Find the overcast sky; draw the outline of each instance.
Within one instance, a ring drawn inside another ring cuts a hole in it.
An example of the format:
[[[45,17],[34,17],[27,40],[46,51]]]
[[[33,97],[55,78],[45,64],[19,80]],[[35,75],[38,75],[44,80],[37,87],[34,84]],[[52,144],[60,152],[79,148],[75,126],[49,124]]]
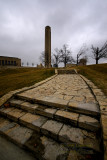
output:
[[[92,44],[95,46],[102,46],[107,39],[107,0],[0,0],[0,56],[10,56],[22,58],[22,62],[27,63],[27,62],[36,64],[39,63],[39,59],[40,53],[44,50],[45,26],[49,25],[51,27],[52,47],[52,53],[56,47],[61,48],[63,44],[68,44],[72,51],[72,55],[76,58],[76,54],[84,42],[89,48]],[[90,60],[90,63],[94,63],[94,61]],[[107,62],[107,61],[103,60],[99,62]]]

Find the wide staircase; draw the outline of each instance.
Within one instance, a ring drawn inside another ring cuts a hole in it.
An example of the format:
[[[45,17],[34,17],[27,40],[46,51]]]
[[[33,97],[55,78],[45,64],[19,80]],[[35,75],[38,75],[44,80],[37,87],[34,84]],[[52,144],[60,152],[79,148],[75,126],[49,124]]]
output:
[[[13,97],[0,108],[0,133],[11,141],[29,152],[33,152],[32,153],[37,159],[42,160],[87,160],[85,159],[94,160],[99,160],[103,159],[102,154],[101,128],[100,123],[100,111],[88,108],[83,106],[83,107],[70,106],[62,101],[55,103],[55,100],[51,99],[51,100],[46,99],[42,100],[38,99],[35,100],[32,98],[25,97],[20,94],[18,94]]]

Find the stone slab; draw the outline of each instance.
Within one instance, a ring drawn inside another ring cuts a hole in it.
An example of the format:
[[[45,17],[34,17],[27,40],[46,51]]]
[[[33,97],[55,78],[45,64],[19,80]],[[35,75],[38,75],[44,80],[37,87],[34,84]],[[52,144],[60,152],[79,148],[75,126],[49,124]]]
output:
[[[55,114],[55,119],[58,120],[68,123],[72,124],[76,126],[77,126],[77,122],[78,120],[79,114],[71,112],[60,110],[58,110]]]
[[[10,122],[9,120],[8,124],[5,124],[0,128],[0,132],[4,134],[6,134],[6,132],[15,128],[16,126],[17,128],[17,124],[14,122]]]
[[[4,119],[0,119],[0,133],[6,136],[8,139],[22,147],[22,146],[28,138],[30,138],[31,133],[33,133],[33,131],[31,131],[31,130],[24,127],[20,127],[20,125],[18,125],[18,124]]]
[[[34,111],[38,114],[41,115],[42,115],[46,117],[53,118],[55,113],[57,110],[58,109],[50,108],[46,108],[46,107],[42,109],[39,107]]]
[[[58,160],[56,159],[62,160],[66,160],[68,153],[68,149],[61,144],[59,144],[51,139],[48,138],[44,136],[42,137],[41,138],[42,144],[43,144],[45,148],[45,153],[44,151],[43,158],[45,158],[47,160]]]
[[[61,160],[65,160],[67,158],[68,150],[68,149],[61,144],[55,141],[54,140],[44,136],[41,136],[41,135],[34,132],[32,136],[27,142],[26,144],[25,142],[25,146],[28,150],[32,151],[35,156],[38,160],[45,160],[43,159],[50,160],[57,160],[57,159]]]
[[[93,149],[97,151],[100,151],[99,142],[94,133],[90,132],[88,132],[84,130],[77,128],[72,127],[68,125],[65,125],[64,123],[64,125],[60,131],[59,134],[59,139],[61,142],[65,142],[66,144],[66,142],[75,143],[82,146],[80,147],[84,147],[82,148],[87,147]]]
[[[57,140],[57,137],[59,132],[63,125],[62,123],[56,121],[50,120],[49,120],[42,126],[41,131],[44,135],[49,136]]]
[[[20,105],[25,101],[17,99],[12,99],[10,102],[10,104],[13,106]]]
[[[100,123],[97,119],[87,116],[84,115],[80,115],[79,117],[78,126],[81,128],[87,129],[91,131],[95,132],[99,131],[100,127]]]
[[[97,116],[101,115],[100,114],[99,106],[97,104],[93,103],[77,103],[69,102],[68,107],[69,110],[74,111],[85,114],[90,115]]]
[[[34,115],[30,113],[28,113],[26,114],[19,119],[20,122],[28,127],[30,127],[30,128],[35,130],[39,132],[40,132],[41,127],[47,120],[47,118],[37,115]]]
[[[44,97],[36,98],[35,101],[37,101],[37,102],[42,104],[45,105],[58,108],[62,108],[66,109],[68,102],[67,100],[63,100],[59,98],[52,96],[46,96],[48,97]]]
[[[37,126],[39,128],[41,128],[44,123],[46,123],[46,122],[48,119],[46,117],[40,116],[40,118],[32,122],[32,125]]]
[[[9,121],[1,117],[0,118],[0,127],[1,127],[5,124],[3,123],[8,123]]]
[[[15,109],[12,107],[7,107],[9,108],[4,107],[0,109],[0,114],[5,116],[10,112]]]
[[[48,106],[40,105],[40,103],[36,109],[35,108],[35,113],[40,115],[45,116],[45,112],[44,111],[47,107]]]
[[[53,118],[55,113],[57,110],[58,109],[51,108],[47,108],[43,111],[45,111],[45,116],[52,118]]]
[[[6,119],[2,118],[0,118],[0,133],[2,133],[9,129],[10,128],[11,128],[15,125],[17,124],[15,123],[13,123]]]
[[[7,117],[17,122],[20,117],[26,114],[26,112],[22,111],[24,110],[18,109],[17,108],[13,110],[8,113],[7,112]]]
[[[32,104],[28,102],[25,102],[21,104],[21,107],[22,109],[27,111],[31,113],[35,113],[35,109],[39,108],[38,107],[38,104]]]
[[[22,147],[27,140],[32,136],[33,132],[31,129],[26,128],[19,125],[16,125],[18,126],[13,129],[9,129],[11,130],[7,131],[7,133],[5,133],[8,137],[10,139],[15,143]]]

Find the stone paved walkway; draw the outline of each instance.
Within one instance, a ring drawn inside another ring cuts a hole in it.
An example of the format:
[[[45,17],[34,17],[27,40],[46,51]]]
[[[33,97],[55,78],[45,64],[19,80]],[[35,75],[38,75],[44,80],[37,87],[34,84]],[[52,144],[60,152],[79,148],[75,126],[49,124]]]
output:
[[[97,160],[102,158],[101,137],[100,114],[100,110],[98,102],[92,90],[82,78],[79,74],[61,74],[48,81],[41,85],[15,95],[10,101],[3,105],[0,111],[1,118],[0,119],[0,133],[8,137],[11,141],[20,146],[24,147],[33,152],[35,156],[39,159],[52,160],[61,160],[59,159],[68,160],[75,160],[86,159]],[[6,117],[6,119],[3,118]]]
[[[79,75],[75,74],[67,74],[62,75],[59,75],[57,76],[53,79],[38,87],[24,92],[19,95],[22,96],[29,98],[34,99],[38,101],[43,101],[44,104],[45,100],[49,106],[49,104],[51,105],[54,103],[61,104],[61,106],[68,106],[69,109],[75,109],[77,112],[79,108],[80,109],[84,110],[85,108],[85,113],[87,112],[91,114],[92,114],[92,111],[95,114],[99,114],[99,108],[98,103],[95,98],[87,84],[85,82]]]
[[[90,90],[84,81],[80,76],[75,74],[76,75],[59,75],[57,76],[53,79],[44,84],[43,85],[36,88],[22,93],[21,95],[22,95],[34,98],[41,97],[39,96],[45,97],[49,96],[50,97],[56,97],[64,100],[76,102],[80,102],[87,103],[87,102],[96,103],[95,99]]]

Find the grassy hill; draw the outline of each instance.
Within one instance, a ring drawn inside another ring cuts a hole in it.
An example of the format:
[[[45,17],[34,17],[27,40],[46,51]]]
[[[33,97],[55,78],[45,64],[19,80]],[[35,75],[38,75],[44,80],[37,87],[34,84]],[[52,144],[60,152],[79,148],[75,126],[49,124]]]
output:
[[[12,69],[1,69],[0,72],[0,97],[7,93],[7,92],[18,89],[24,87],[30,86],[53,75],[54,75],[54,69],[45,69],[27,68],[16,68]],[[101,88],[103,92],[107,95],[107,64],[100,64],[96,65],[80,66],[76,67],[79,73],[83,75],[89,79],[93,82],[100,88]]]
[[[107,97],[107,64],[98,64],[96,65],[81,66],[78,66],[77,68],[78,72],[83,75],[89,79],[97,86],[102,89],[102,90],[105,94]]]
[[[51,76],[55,74],[54,69],[44,69],[28,68],[16,68],[10,69],[10,68],[8,69],[0,69],[0,97],[7,93],[8,92],[13,90],[20,89],[20,88],[30,86],[34,84]]]

